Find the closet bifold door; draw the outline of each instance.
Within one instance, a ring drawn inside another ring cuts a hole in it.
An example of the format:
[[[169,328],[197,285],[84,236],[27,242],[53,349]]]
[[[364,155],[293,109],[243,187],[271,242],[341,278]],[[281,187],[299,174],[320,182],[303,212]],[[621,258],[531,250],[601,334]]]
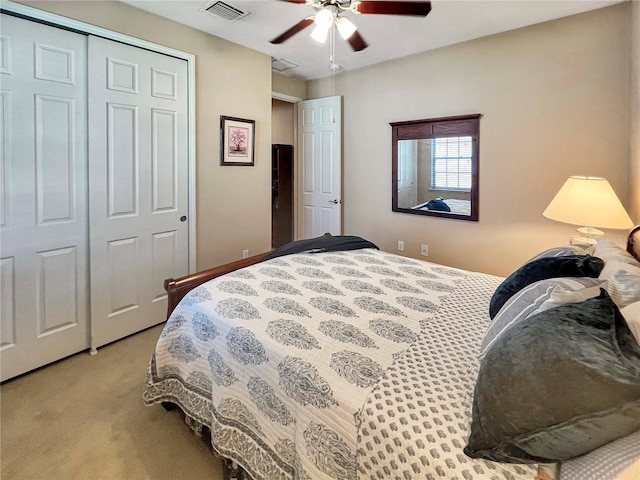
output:
[[[188,220],[187,61],[97,37],[89,37],[89,149],[91,305],[91,348],[95,348],[164,321],[166,309],[166,296],[163,286],[164,279],[188,274]]]
[[[79,34],[1,14],[0,107],[0,325],[0,369],[2,381],[85,349],[89,346],[88,317],[88,259],[86,117],[86,58],[87,38]]]

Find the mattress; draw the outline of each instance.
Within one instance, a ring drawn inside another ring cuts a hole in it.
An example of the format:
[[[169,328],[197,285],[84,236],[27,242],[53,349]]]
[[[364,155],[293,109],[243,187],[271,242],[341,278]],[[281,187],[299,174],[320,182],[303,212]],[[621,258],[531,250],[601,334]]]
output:
[[[471,213],[471,204],[470,200],[456,199],[444,199],[445,203],[450,207],[452,213],[469,216]]]
[[[453,213],[453,214],[469,216],[471,215],[471,201],[462,199],[445,199],[443,200],[449,207],[451,212],[442,212],[438,210],[431,210],[425,206],[413,207],[423,210],[439,212],[444,213]]]
[[[465,457],[462,453],[468,431],[473,385],[478,368],[477,353],[488,319],[487,310],[490,296],[501,279],[487,275],[475,274],[370,249],[343,252],[290,255],[263,262],[207,282],[186,296],[170,317],[160,337],[150,363],[143,396],[148,405],[164,402],[177,403],[190,418],[210,428],[212,447],[223,456],[237,462],[253,479],[457,478],[533,479],[536,471],[533,466],[505,465]]]

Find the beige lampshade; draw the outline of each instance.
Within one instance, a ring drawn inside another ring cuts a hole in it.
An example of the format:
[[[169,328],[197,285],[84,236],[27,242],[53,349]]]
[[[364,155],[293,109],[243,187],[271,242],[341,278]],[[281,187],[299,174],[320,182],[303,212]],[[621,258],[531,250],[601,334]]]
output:
[[[628,229],[633,227],[633,223],[608,181],[604,178],[598,177],[571,176],[564,184],[543,213],[546,218],[570,224],[611,229]]]

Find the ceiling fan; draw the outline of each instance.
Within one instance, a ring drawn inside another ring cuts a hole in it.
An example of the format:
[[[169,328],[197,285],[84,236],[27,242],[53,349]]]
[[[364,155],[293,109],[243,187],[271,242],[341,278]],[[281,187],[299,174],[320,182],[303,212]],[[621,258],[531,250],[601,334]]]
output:
[[[347,18],[340,15],[345,12],[350,12],[356,14],[371,14],[417,16],[426,17],[431,10],[431,1],[402,1],[364,0],[360,1],[348,0],[281,0],[286,2],[310,6],[316,11],[315,15],[310,16],[302,20],[271,41],[272,44],[280,44],[314,23],[316,25],[311,35],[315,40],[324,43],[331,27],[335,25],[342,38],[348,41],[354,51],[364,50],[368,45],[359,33],[356,26]]]

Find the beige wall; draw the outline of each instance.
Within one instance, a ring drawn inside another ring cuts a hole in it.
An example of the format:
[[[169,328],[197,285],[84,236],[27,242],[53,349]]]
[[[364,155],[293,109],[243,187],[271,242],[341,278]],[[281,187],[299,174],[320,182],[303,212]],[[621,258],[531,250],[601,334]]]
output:
[[[243,248],[253,254],[270,250],[271,220],[270,194],[271,96],[271,61],[270,57],[174,22],[118,2],[104,1],[52,1],[40,2],[24,1],[27,5],[196,55],[197,241],[197,269],[204,269],[241,258]],[[220,114],[256,120],[255,167],[219,167],[219,136]]]
[[[630,169],[630,188],[631,192],[629,206],[629,211],[632,219],[636,224],[640,224],[640,1],[635,1],[631,3],[632,43],[631,66],[632,70],[630,82],[631,88],[631,116]]]
[[[630,198],[628,176],[630,117],[629,106],[630,42],[629,2],[599,10],[432,51],[335,76],[336,95],[344,95],[344,233],[364,236],[388,251],[396,251],[397,239],[405,242],[405,254],[418,258],[421,242],[430,247],[429,260],[473,270],[506,275],[533,254],[549,246],[567,243],[575,227],[545,219],[542,212],[569,175],[582,174],[606,176],[625,203]],[[473,113],[483,113],[480,123],[480,222],[469,222],[391,212],[391,122]],[[331,78],[308,82],[307,93],[309,99],[331,95]],[[609,233],[619,239],[625,232],[615,231]]]
[[[291,77],[274,72],[272,74],[272,91],[303,99],[306,99],[306,82],[292,77]]]
[[[295,120],[294,116],[295,112],[295,104],[274,99],[272,101],[272,144],[283,144],[294,145]]]

